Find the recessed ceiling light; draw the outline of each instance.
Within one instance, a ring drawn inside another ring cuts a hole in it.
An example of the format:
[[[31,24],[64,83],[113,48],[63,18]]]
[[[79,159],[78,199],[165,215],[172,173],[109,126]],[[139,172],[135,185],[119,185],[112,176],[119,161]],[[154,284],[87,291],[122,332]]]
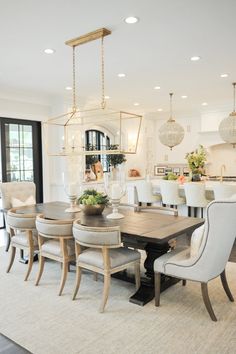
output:
[[[162,112],[163,110],[164,109],[160,108],[156,110],[159,112]]]
[[[139,18],[137,17],[131,16],[124,19],[124,21],[128,24],[134,24],[138,22],[139,20]]]
[[[189,96],[185,95],[182,95],[181,98],[183,99],[185,99]]]
[[[48,54],[52,54],[55,53],[55,50],[50,48],[48,48],[44,50],[44,53]]]
[[[207,106],[209,104],[207,102],[203,102],[202,105],[203,106]]]
[[[160,90],[161,87],[159,86],[155,86],[154,89],[156,90]]]
[[[110,99],[110,96],[107,95],[103,98],[107,99]]]
[[[126,76],[124,73],[120,73],[119,72],[118,77],[122,78]]]
[[[201,59],[201,57],[199,56],[193,56],[192,58],[191,56],[191,61],[197,61]]]
[[[64,88],[67,90],[72,90],[72,87],[68,86]]]
[[[224,78],[228,77],[228,74],[226,73],[224,73],[220,75],[223,79]]]
[[[135,101],[134,106],[139,106],[140,105],[137,101],[136,103]]]

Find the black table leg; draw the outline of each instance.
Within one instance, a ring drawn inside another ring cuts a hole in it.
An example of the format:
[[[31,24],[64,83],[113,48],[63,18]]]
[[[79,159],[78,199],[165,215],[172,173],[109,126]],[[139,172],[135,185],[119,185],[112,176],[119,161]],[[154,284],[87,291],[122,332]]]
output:
[[[148,243],[145,248],[147,256],[145,261],[144,266],[146,270],[146,278],[141,278],[141,285],[134,295],[130,297],[129,301],[138,305],[143,306],[154,298],[155,293],[154,292],[154,270],[153,268],[155,259],[166,253],[170,248],[169,243],[160,244]],[[179,281],[178,279],[166,276],[167,275],[162,275],[161,280],[161,291],[163,291],[172,285],[173,285]]]

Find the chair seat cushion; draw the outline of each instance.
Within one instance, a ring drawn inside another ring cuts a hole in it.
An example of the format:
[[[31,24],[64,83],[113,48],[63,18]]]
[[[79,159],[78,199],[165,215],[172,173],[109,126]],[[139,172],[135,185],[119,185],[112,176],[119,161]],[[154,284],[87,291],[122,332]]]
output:
[[[61,249],[59,240],[52,239],[48,239],[50,240],[44,242],[42,246],[42,251],[46,253],[54,255],[60,257],[62,257],[62,251]],[[75,247],[74,240],[67,240],[66,243],[67,244],[68,256],[71,256],[75,254]]]
[[[12,245],[16,245],[27,247],[29,247],[28,241],[27,232],[21,231],[23,232],[17,232],[17,234],[11,238],[11,241]],[[34,231],[33,232],[33,237],[34,247],[37,248],[38,246],[38,235],[36,230]]]
[[[176,262],[189,259],[190,257],[190,247],[179,247],[174,250],[167,253],[156,259],[154,263],[154,271],[156,272],[165,273],[165,265],[169,262]]]
[[[135,261],[140,259],[140,254],[138,251],[130,249],[123,247],[119,247],[121,248],[109,249],[109,252],[111,269],[124,265],[130,262]],[[87,249],[82,253],[78,256],[77,264],[82,263],[84,263],[88,265],[97,267],[101,269],[105,268],[104,267],[102,251],[101,249],[88,248],[90,249]]]

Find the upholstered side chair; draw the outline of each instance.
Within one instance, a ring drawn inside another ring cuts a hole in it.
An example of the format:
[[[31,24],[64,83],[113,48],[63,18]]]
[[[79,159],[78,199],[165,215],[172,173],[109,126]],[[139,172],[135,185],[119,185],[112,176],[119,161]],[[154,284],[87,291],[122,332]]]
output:
[[[51,259],[60,262],[62,265],[62,272],[60,285],[59,292],[59,296],[61,295],[64,288],[67,277],[69,263],[75,260],[75,250],[74,241],[72,233],[72,228],[73,220],[50,220],[46,219],[43,215],[38,215],[36,219],[36,227],[38,231],[39,255],[39,269],[35,285],[38,286],[44,269],[45,258]]]
[[[10,244],[10,229],[7,222],[7,210],[25,205],[36,204],[36,185],[32,182],[6,182],[0,184],[1,195],[2,199],[2,207],[4,211],[5,222],[6,224],[6,228],[8,235],[8,241],[6,247],[6,251],[8,251]]]
[[[160,296],[161,274],[164,274],[185,280],[197,281],[201,283],[202,296],[207,310],[212,320],[217,321],[216,317],[211,304],[208,293],[208,282],[220,275],[223,287],[230,301],[234,301],[233,297],[228,286],[226,278],[225,269],[236,235],[236,200],[228,200],[221,201],[214,201],[209,204],[206,210],[206,220],[204,226],[196,230],[192,237],[190,248],[183,250],[180,249],[166,254],[155,260],[154,264],[155,278],[155,305],[160,306]]]
[[[138,181],[136,185],[137,195],[137,200],[139,204],[151,204],[159,202],[160,204],[161,200],[161,195],[159,194],[154,195],[153,192],[153,186],[151,182],[152,181]]]
[[[162,202],[165,206],[166,205],[177,208],[180,205],[184,205],[185,203],[185,198],[179,196],[179,186],[178,182],[174,181],[162,180],[160,180],[160,190],[162,198]]]
[[[103,312],[108,299],[111,275],[122,270],[126,269],[130,266],[134,266],[135,270],[135,278],[136,288],[138,289],[140,285],[140,254],[137,250],[133,250],[125,247],[121,247],[121,236],[119,227],[88,227],[80,225],[79,221],[75,221],[73,227],[73,234],[75,239],[76,251],[76,282],[73,296],[73,300],[75,299],[80,286],[81,274],[83,268],[95,272],[104,276],[104,283],[103,296],[100,308],[100,312]],[[81,252],[81,246],[87,247],[85,250]]]
[[[13,208],[8,211],[7,216],[7,223],[9,228],[11,241],[11,250],[10,261],[7,269],[7,273],[9,272],[13,264],[15,258],[16,248],[28,251],[28,267],[27,272],[25,278],[25,282],[28,278],[32,269],[34,256],[34,252],[38,249],[38,242],[36,226],[35,227],[36,214],[20,214],[19,212],[20,208],[14,209]]]

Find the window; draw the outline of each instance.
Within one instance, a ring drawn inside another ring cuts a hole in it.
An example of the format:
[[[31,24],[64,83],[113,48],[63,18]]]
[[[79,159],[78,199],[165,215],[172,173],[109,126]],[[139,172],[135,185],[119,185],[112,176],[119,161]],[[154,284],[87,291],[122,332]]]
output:
[[[87,130],[85,136],[86,151],[92,148],[94,151],[95,149],[102,150],[106,150],[110,145],[110,139],[107,135],[100,131],[96,130]],[[86,156],[86,165],[91,165],[92,163],[91,162],[96,159],[100,161],[103,167],[103,171],[106,172],[109,170],[108,160],[107,159],[107,155],[101,155],[103,154],[90,157],[92,156]]]

